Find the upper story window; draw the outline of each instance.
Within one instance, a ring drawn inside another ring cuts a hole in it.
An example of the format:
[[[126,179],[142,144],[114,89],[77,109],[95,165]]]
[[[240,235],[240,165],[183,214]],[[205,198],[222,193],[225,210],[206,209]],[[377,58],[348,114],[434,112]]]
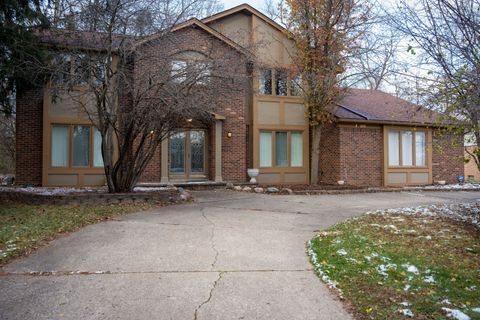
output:
[[[171,66],[171,78],[173,82],[178,83],[184,82],[186,79],[186,73],[187,65],[186,61],[176,60],[177,61],[172,61]]]
[[[276,69],[275,72],[275,94],[278,96],[287,96],[288,92],[288,75],[286,70],[284,69]]]
[[[426,139],[426,131],[398,130],[390,130],[387,135],[388,139],[388,165],[391,167],[425,167],[427,164]]]
[[[175,83],[181,83],[188,80],[192,80],[198,84],[207,84],[211,77],[211,68],[209,63],[202,61],[194,61],[174,60],[171,64],[171,80]]]
[[[302,93],[301,86],[302,88],[302,80],[300,75],[294,75],[289,73],[287,69],[278,68],[273,70],[271,69],[264,69],[260,70],[259,77],[259,95],[271,95],[273,94],[277,96],[300,96]]]
[[[262,95],[271,95],[272,93],[272,70],[268,69],[264,69],[260,71],[259,86],[259,93]]]
[[[56,84],[64,84],[70,82],[73,84],[86,84],[91,80],[95,84],[101,84],[105,79],[107,64],[109,62],[105,56],[98,55],[92,56],[86,53],[69,54],[67,53],[60,53],[55,56],[54,61],[55,65],[54,80]]]

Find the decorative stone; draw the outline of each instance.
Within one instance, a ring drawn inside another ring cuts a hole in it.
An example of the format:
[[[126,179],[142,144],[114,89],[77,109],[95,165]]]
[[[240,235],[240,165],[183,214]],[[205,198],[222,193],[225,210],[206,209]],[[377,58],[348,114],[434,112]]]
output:
[[[284,188],[280,191],[288,193],[290,195],[294,194],[293,193],[293,190],[289,188]]]
[[[264,191],[264,189],[260,187],[256,187],[255,189],[254,187],[254,191],[257,193],[263,193]]]
[[[234,185],[233,190],[238,191],[242,191],[242,187],[240,186],[235,186]]]
[[[252,191],[252,188],[247,186],[246,186],[241,190],[248,192]]]
[[[185,189],[181,187],[178,187],[177,190],[180,194],[181,193],[185,192]]]
[[[233,189],[234,187],[233,183],[227,183],[226,185],[226,189]]]
[[[266,191],[269,193],[278,193],[279,191],[279,189],[275,187],[268,187]]]

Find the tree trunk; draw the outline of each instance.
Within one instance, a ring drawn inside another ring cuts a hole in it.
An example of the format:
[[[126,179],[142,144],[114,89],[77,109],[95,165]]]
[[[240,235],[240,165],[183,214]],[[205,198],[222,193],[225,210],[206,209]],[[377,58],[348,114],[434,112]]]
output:
[[[310,184],[318,184],[319,176],[318,174],[319,170],[319,162],[320,148],[321,126],[319,125],[315,125],[310,127],[311,131],[311,137],[310,152],[311,156],[310,171]]]

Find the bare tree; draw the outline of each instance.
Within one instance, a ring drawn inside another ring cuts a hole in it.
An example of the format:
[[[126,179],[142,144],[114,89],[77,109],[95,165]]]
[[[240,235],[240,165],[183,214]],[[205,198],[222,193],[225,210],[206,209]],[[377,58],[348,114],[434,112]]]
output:
[[[126,192],[131,191],[161,142],[177,128],[184,126],[186,122],[197,121],[207,123],[212,121],[211,113],[227,94],[236,90],[243,90],[247,82],[245,52],[231,50],[219,56],[214,46],[215,39],[203,45],[201,57],[177,60],[177,56],[182,54],[189,39],[172,28],[189,16],[192,8],[199,8],[200,2],[193,0],[188,3],[184,1],[156,1],[146,2],[142,0],[96,0],[94,8],[89,1],[77,1],[71,6],[80,12],[89,11],[84,21],[81,14],[75,17],[75,27],[89,32],[74,30],[51,31],[48,36],[56,39],[56,43],[64,43],[60,53],[55,54],[52,81],[61,83],[53,86],[53,91],[60,92],[67,90],[73,100],[79,97],[76,87],[80,85],[87,86],[92,104],[81,106],[98,129],[102,138],[102,153],[107,183],[110,192]],[[144,37],[145,30],[157,30],[154,34]],[[144,20],[139,28],[139,17]],[[74,68],[69,67],[73,60]]]
[[[0,173],[10,173],[14,172],[15,160],[15,118],[14,114],[10,115],[5,115],[0,112]]]
[[[424,0],[411,1],[401,0],[397,5],[395,13],[392,17],[392,22],[397,29],[412,39],[409,49],[411,53],[425,58],[430,67],[423,77],[428,78],[430,85],[424,94],[428,93],[428,102],[431,107],[443,112],[445,121],[450,131],[459,134],[466,134],[476,146],[470,154],[480,169],[480,38],[480,0],[436,0],[432,1]]]

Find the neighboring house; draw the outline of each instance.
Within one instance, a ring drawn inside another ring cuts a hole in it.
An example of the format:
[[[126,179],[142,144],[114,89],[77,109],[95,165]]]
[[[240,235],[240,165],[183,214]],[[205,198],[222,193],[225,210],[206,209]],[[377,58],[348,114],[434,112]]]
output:
[[[476,148],[476,146],[466,146],[465,154],[465,158],[469,160],[465,165],[465,170],[464,174],[467,181],[480,181],[480,172],[477,165],[475,161],[472,157],[467,151],[467,150],[471,153],[473,153],[474,148]]]
[[[351,185],[375,186],[431,184],[438,180],[453,182],[463,173],[463,148],[451,143],[451,137],[438,136],[435,114],[383,92],[353,89],[331,110],[336,121],[323,127],[320,148],[319,181],[309,181],[309,127],[300,90],[298,77],[288,72],[295,51],[293,42],[285,36],[285,30],[276,23],[248,5],[244,4],[201,20],[192,19],[174,28],[185,52],[195,52],[212,57],[237,51],[240,59],[244,57],[242,48],[254,48],[255,61],[250,88],[225,94],[224,104],[214,111],[215,123],[209,126],[187,124],[162,143],[156,155],[150,162],[142,177],[142,182],[163,182],[201,180],[247,182],[247,168],[260,168],[258,180],[260,184],[300,184],[313,183],[336,184],[340,179]],[[47,86],[44,90],[24,92],[17,98],[17,182],[48,186],[79,186],[104,184],[99,150],[99,135],[84,114],[67,112],[68,99],[51,102]],[[79,41],[84,46],[95,49],[95,34],[85,33]],[[160,49],[165,45],[160,42],[148,47]]]

